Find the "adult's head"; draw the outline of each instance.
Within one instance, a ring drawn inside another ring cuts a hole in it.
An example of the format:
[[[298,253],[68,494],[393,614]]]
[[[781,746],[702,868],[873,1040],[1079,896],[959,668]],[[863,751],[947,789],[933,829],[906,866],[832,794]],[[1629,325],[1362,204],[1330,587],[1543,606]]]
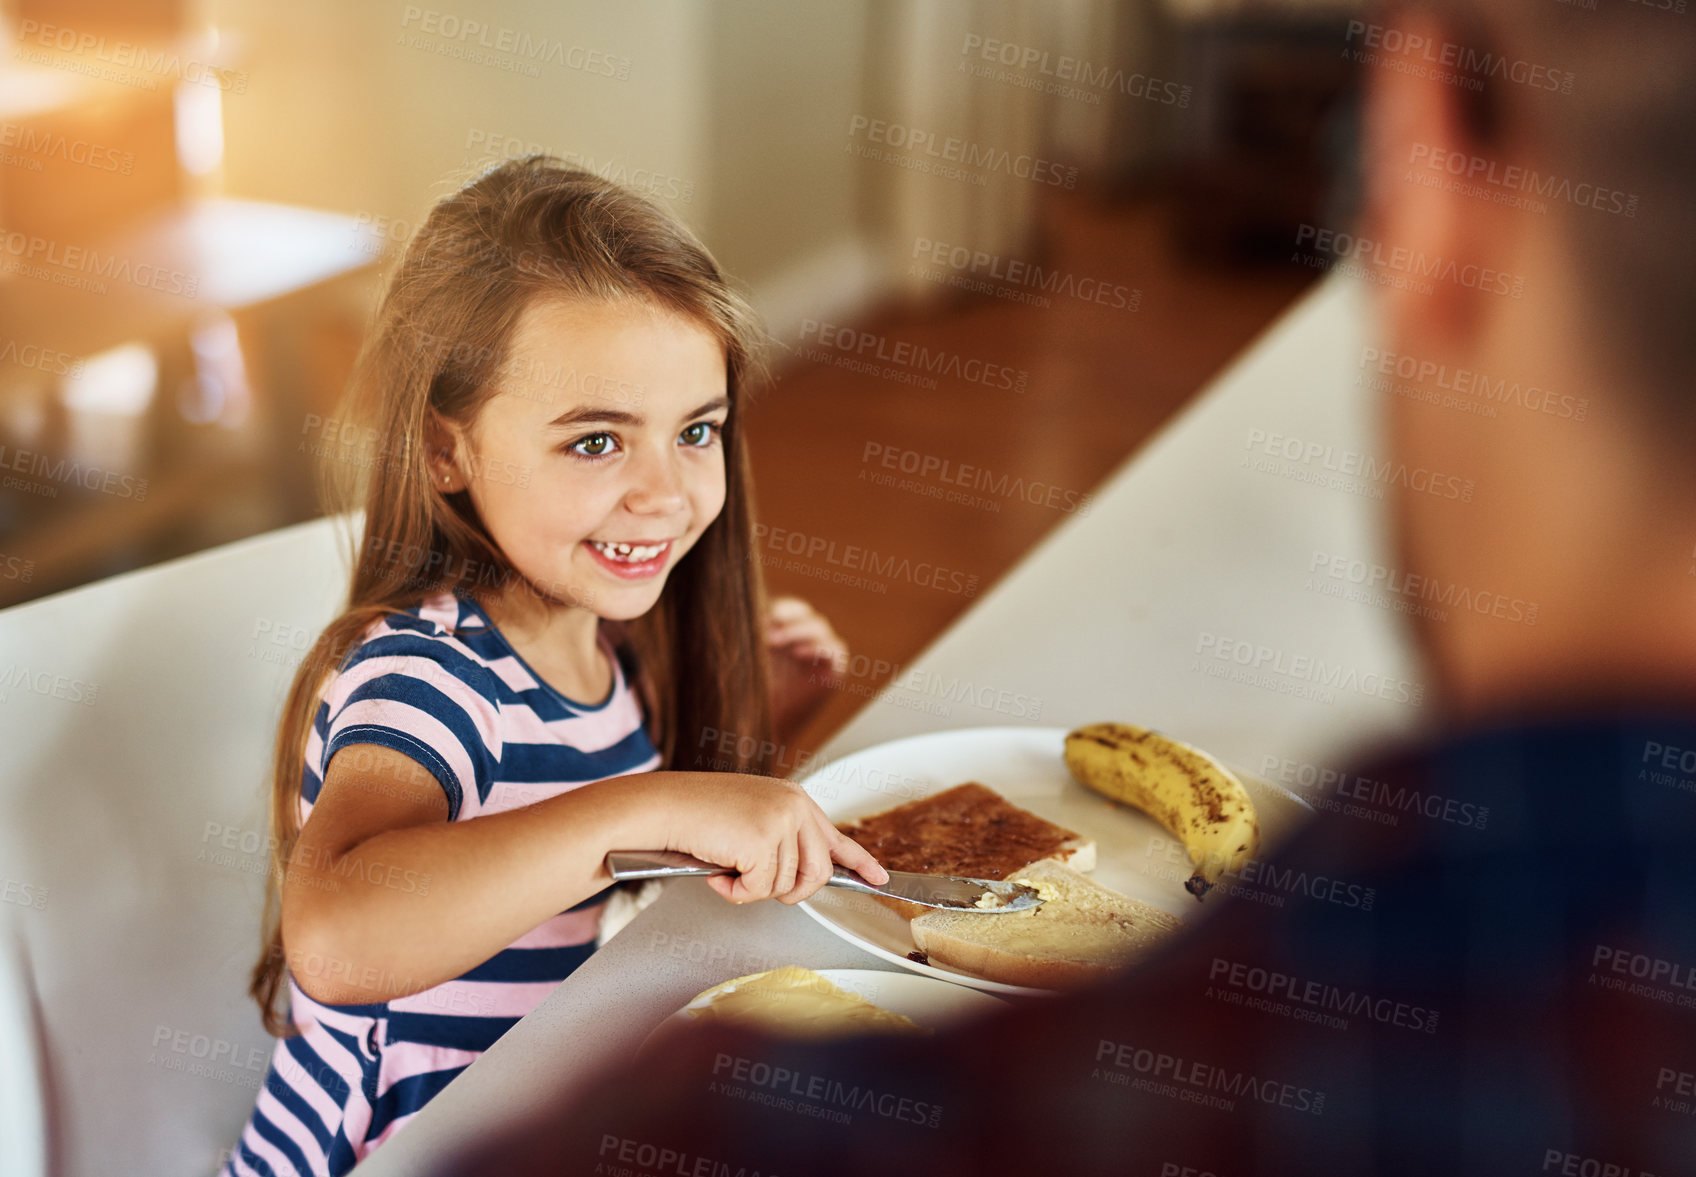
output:
[[[1349,24],[1347,50],[1368,74],[1362,165],[1366,200],[1358,236],[1371,240],[1382,357],[1375,360],[1392,460],[1473,483],[1470,500],[1399,488],[1394,502],[1398,557],[1405,570],[1433,578],[1472,606],[1420,624],[1424,647],[1456,710],[1472,713],[1541,704],[1587,692],[1689,693],[1696,682],[1696,493],[1696,397],[1696,330],[1696,119],[1696,13],[1676,11],[1684,0],[1405,0]]]

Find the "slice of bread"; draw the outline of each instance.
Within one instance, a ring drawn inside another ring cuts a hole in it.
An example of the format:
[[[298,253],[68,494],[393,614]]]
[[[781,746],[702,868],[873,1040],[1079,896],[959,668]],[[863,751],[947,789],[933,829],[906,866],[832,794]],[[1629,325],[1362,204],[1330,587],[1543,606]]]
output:
[[[886,869],[997,880],[1041,858],[1056,858],[1082,870],[1094,869],[1095,842],[1017,806],[982,784],[970,782],[855,821],[841,824],[837,828],[869,850]]]
[[[912,920],[911,929],[916,944],[930,961],[1003,983],[1050,989],[1070,988],[1093,981],[1141,955],[1181,926],[1180,920],[1152,906],[1109,889],[1059,862],[1039,861],[1008,877],[1035,887],[1046,901],[1032,910],[1003,914],[978,914],[932,910]]]
[[[1086,871],[1095,868],[1096,843],[1013,804],[981,783],[969,782],[894,808],[837,827],[865,848],[888,870],[999,880],[1037,861],[1050,858]],[[934,909],[879,896],[877,900],[908,919]]]

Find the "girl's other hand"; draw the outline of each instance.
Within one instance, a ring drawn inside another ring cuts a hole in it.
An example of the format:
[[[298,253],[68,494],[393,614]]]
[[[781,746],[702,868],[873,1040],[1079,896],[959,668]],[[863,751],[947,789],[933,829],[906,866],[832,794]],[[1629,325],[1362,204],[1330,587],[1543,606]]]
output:
[[[669,791],[664,806],[670,818],[666,847],[738,870],[737,876],[710,876],[706,883],[727,900],[739,904],[773,897],[786,904],[798,904],[827,883],[836,863],[852,869],[876,886],[888,881],[888,874],[868,851],[835,829],[820,807],[794,782],[746,774],[690,774],[690,781]]]
[[[849,662],[849,648],[821,614],[801,598],[785,596],[771,600],[766,618],[765,639],[771,665],[771,700],[774,731],[781,740],[791,739],[841,683]]]

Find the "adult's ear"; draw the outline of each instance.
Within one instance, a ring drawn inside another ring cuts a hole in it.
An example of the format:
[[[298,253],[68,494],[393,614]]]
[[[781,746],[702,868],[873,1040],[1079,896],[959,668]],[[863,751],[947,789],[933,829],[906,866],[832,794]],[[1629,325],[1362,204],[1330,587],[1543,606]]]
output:
[[[1480,169],[1505,169],[1501,145],[1479,143],[1471,130],[1466,107],[1482,98],[1459,69],[1444,64],[1445,50],[1454,48],[1468,33],[1445,25],[1438,15],[1415,4],[1387,10],[1375,45],[1367,45],[1362,168],[1365,199],[1360,235],[1377,247],[1360,260],[1379,266],[1378,298],[1381,320],[1390,336],[1408,350],[1429,356],[1467,350],[1504,295],[1499,278],[1478,279],[1507,272],[1529,217],[1511,215],[1509,207],[1468,194]]]

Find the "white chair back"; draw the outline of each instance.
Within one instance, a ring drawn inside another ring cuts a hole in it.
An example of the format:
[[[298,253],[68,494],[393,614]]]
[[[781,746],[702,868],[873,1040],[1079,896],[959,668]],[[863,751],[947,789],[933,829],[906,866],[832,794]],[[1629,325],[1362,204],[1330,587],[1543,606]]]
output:
[[[347,520],[319,520],[0,611],[0,1000],[0,1172],[15,1177],[103,1177],[117,1172],[191,1177],[214,1172],[252,1108],[273,1045],[244,989],[254,960],[268,857],[265,790],[275,729],[293,670],[347,592]]]

